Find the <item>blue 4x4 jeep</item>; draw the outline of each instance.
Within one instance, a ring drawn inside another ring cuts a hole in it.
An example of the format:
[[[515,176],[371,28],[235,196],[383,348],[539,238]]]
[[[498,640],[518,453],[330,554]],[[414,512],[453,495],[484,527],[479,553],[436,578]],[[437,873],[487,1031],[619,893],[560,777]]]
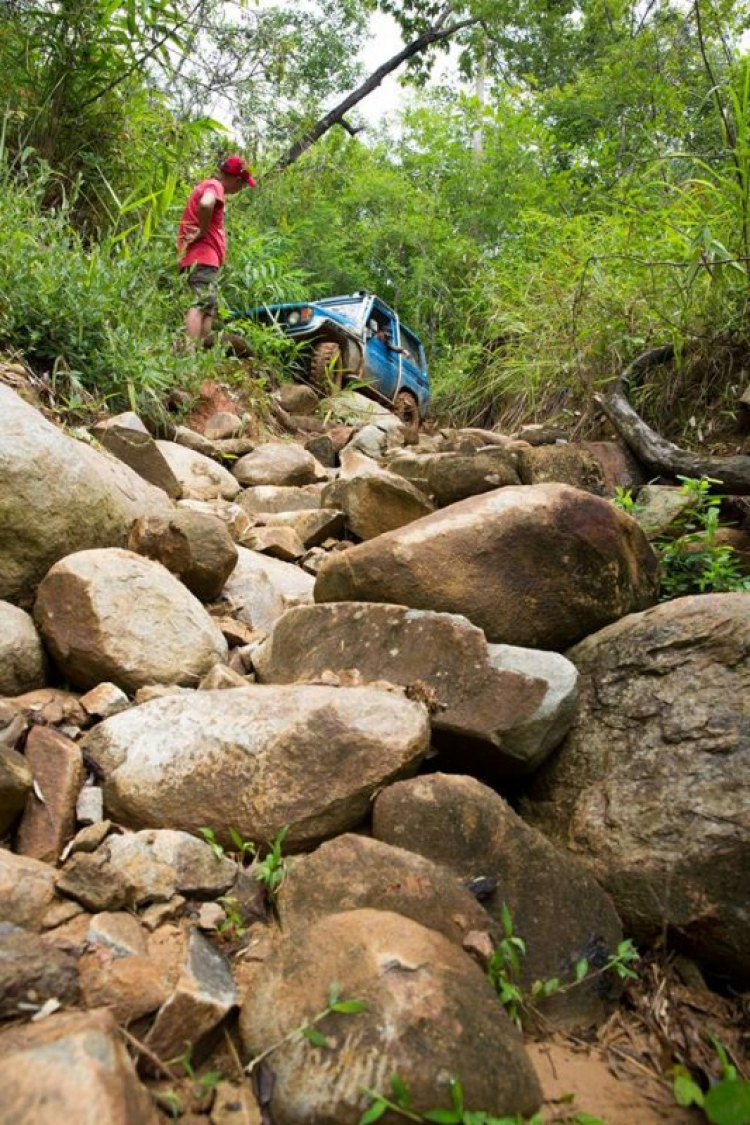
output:
[[[363,382],[363,391],[390,406],[407,425],[416,426],[426,417],[429,399],[429,384],[424,350],[417,336],[402,324],[394,311],[376,296],[361,292],[300,304],[280,304],[254,309],[250,315],[260,323],[274,323],[292,338],[303,342],[301,377],[320,389],[330,385],[341,386],[349,379]]]

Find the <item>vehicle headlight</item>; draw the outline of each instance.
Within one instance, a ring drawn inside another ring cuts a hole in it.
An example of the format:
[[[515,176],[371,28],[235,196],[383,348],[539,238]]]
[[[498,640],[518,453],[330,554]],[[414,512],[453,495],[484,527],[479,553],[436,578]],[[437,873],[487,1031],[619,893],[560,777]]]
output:
[[[290,326],[294,326],[299,323],[301,318],[301,314],[299,310],[292,310],[288,315],[287,322]]]

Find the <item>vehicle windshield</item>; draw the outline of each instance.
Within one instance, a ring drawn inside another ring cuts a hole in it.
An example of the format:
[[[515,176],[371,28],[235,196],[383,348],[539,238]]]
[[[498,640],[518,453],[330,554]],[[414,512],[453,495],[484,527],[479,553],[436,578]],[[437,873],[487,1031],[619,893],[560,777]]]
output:
[[[333,312],[355,324],[359,323],[361,316],[363,306],[363,302],[357,299],[351,300],[322,300],[314,303],[328,310]]]

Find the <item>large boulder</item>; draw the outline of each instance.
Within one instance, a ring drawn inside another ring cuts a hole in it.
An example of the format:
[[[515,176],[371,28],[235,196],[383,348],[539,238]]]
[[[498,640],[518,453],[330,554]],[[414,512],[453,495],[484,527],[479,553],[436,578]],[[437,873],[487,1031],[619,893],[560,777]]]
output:
[[[466,500],[326,560],[315,583],[315,601],[375,601],[464,614],[494,642],[558,651],[625,614],[649,606],[655,600],[657,561],[643,533],[633,520],[607,501],[565,485],[508,487]]]
[[[291,860],[276,902],[276,908],[282,927],[288,930],[302,929],[319,917],[355,909],[368,908],[395,912],[438,932],[460,945],[471,932],[489,932],[491,920],[454,872],[410,851],[361,835],[345,834],[323,844],[311,854]]]
[[[163,516],[145,517],[135,523],[129,536],[128,545],[131,550],[159,562],[180,579],[194,595],[203,601],[210,601],[218,596],[237,563],[237,551],[225,521],[218,516],[185,509]]]
[[[240,490],[240,484],[230,472],[211,458],[175,442],[161,440],[156,442],[157,447],[180,485],[184,497],[202,500],[218,498],[232,500]]]
[[[273,1087],[268,1108],[276,1125],[302,1125],[324,1121],[329,1125],[351,1125],[371,1101],[362,1087],[390,1095],[390,1076],[398,1074],[410,1092],[415,1110],[423,1112],[451,1106],[450,1079],[456,1076],[462,1083],[466,1107],[497,1116],[534,1113],[541,1101],[540,1089],[518,1032],[507,1017],[483,971],[447,938],[397,914],[367,909],[327,916],[282,940],[254,978],[241,1014],[240,1028],[245,1051],[250,1058],[273,1047]],[[342,998],[364,1001],[366,1009],[355,1014],[334,1014],[317,1025],[329,1041],[325,1048],[313,1047],[302,1037],[289,1037],[288,1030],[304,1025],[325,1008],[332,982],[336,982]]]
[[[534,981],[557,978],[566,990],[537,1005],[545,1019],[558,1026],[579,1027],[602,1022],[620,991],[616,975],[599,972],[622,938],[622,926],[609,897],[577,860],[554,847],[541,833],[526,825],[496,793],[472,778],[458,775],[433,774],[393,784],[377,795],[373,810],[373,831],[375,838],[418,854],[451,871],[464,882],[477,887],[488,915],[497,925],[504,903],[510,912],[515,933],[526,943],[518,981],[529,1000]],[[590,968],[591,978],[571,988],[577,964],[585,957]]]
[[[271,486],[296,487],[314,483],[323,473],[322,468],[312,455],[300,446],[290,442],[278,442],[259,445],[250,453],[239,459],[233,467],[233,474],[243,487]]]
[[[115,548],[78,552],[55,564],[39,587],[34,616],[51,654],[67,680],[85,690],[107,680],[132,693],[146,684],[168,683],[194,685],[215,664],[227,658],[226,641],[199,601],[172,575],[159,564],[128,551]]]
[[[30,615],[8,602],[0,601],[0,696],[14,696],[45,686],[45,658],[41,641]]]
[[[667,932],[670,943],[688,952],[713,972],[750,981],[750,931],[747,908],[750,856],[746,820],[750,794],[750,599],[744,594],[712,594],[678,599],[625,619],[586,639],[568,653],[581,673],[581,706],[578,721],[557,753],[533,780],[521,812],[554,841],[580,858],[614,898],[628,933],[645,941]]]
[[[322,506],[344,511],[347,526],[356,537],[362,540],[369,540],[419,519],[433,511],[433,505],[424,494],[407,481],[396,474],[384,470],[378,473],[368,472],[361,475],[343,476],[327,485],[322,492]]]
[[[63,434],[36,410],[8,388],[0,384],[0,494],[4,497],[0,509],[0,597],[16,602],[30,600],[37,585],[53,563],[72,552],[93,547],[124,546],[133,519],[170,508],[171,503],[163,491],[150,485],[123,463]]]
[[[112,1014],[104,1009],[90,1012],[58,1013],[38,1023],[8,1029],[0,1033],[0,1120],[17,1125],[58,1125],[62,1122],[88,1125],[155,1125],[157,1116],[148,1093],[139,1081]]]
[[[260,513],[280,513],[320,507],[322,485],[306,485],[301,487],[269,485],[260,485],[244,489],[238,498],[238,502],[246,513],[253,515]]]
[[[314,582],[313,577],[293,564],[238,546],[238,559],[236,567],[225,584],[222,596],[232,607],[238,619],[253,628],[268,632],[273,625],[289,608],[312,601]]]
[[[353,673],[366,682],[385,680],[428,695],[434,704],[432,726],[440,735],[440,748],[460,752],[464,770],[478,770],[497,778],[520,775],[536,768],[563,738],[575,715],[577,671],[561,654],[487,644],[482,631],[460,615],[408,609],[402,606],[342,602],[289,609],[275,624],[267,641],[253,654],[253,663],[260,682],[285,683],[319,680],[327,671],[343,676]]]
[[[219,840],[231,845],[230,827],[252,841],[270,843],[284,826],[289,826],[288,848],[301,851],[364,821],[374,792],[389,781],[413,773],[429,747],[429,725],[426,709],[395,694],[367,688],[341,689],[323,686],[251,687],[189,693],[157,699],[103,721],[83,742],[84,750],[105,775],[105,805],[115,820],[133,827],[169,827],[195,833],[205,826],[213,828]]]

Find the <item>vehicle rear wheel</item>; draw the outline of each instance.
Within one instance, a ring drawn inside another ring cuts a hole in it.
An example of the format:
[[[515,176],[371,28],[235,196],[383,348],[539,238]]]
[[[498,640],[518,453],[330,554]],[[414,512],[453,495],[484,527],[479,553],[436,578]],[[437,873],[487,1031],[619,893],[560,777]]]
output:
[[[414,395],[410,391],[401,390],[397,395],[394,401],[393,408],[394,412],[404,425],[413,430],[418,430],[420,425],[420,418],[418,402]]]
[[[324,341],[316,344],[313,349],[310,364],[310,381],[315,388],[323,393],[342,389],[344,379],[344,367],[343,358],[339,344],[331,341]]]

